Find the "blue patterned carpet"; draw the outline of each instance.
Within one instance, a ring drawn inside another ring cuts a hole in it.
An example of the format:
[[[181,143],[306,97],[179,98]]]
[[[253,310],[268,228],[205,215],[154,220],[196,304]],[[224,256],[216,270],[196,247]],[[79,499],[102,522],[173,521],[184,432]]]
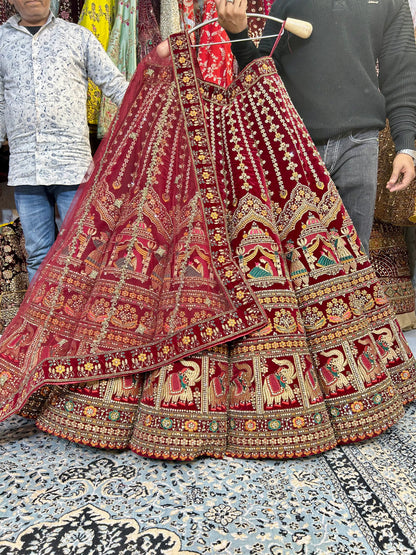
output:
[[[416,403],[412,403],[400,423],[378,438],[365,443],[339,448],[325,454],[307,459],[286,461],[221,460],[203,459],[190,463],[161,462],[143,459],[130,452],[107,452],[79,446],[38,432],[33,423],[16,416],[0,424],[0,555],[193,555],[197,554],[250,555],[340,554],[355,555],[379,554],[404,555],[416,554]]]

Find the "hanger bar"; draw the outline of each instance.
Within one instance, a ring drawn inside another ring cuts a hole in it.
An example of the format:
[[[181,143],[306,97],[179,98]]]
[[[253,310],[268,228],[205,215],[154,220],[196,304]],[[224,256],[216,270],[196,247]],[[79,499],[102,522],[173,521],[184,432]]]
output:
[[[284,21],[275,17],[263,14],[253,13],[247,13],[247,17],[257,17],[265,19],[269,19],[280,23],[283,23]],[[208,20],[207,20],[197,25],[191,29],[189,31],[189,35],[190,34],[205,26],[206,25],[217,22],[219,17]]]
[[[254,13],[247,13],[247,17],[256,17],[264,19],[268,19],[280,23],[285,23],[285,29],[290,32],[302,38],[309,38],[312,32],[313,28],[310,23],[305,21],[292,18],[287,18],[285,21],[274,17],[269,15]],[[218,17],[213,19],[207,20],[197,25],[188,31],[189,35],[190,34],[207,25],[218,21]]]
[[[278,34],[273,34],[271,35],[262,35],[244,38],[240,39],[236,39],[227,41],[214,42],[210,43],[196,44],[198,45],[191,44],[191,47],[195,48],[207,46],[225,44],[238,42],[259,40],[267,38],[274,38],[278,36]]]

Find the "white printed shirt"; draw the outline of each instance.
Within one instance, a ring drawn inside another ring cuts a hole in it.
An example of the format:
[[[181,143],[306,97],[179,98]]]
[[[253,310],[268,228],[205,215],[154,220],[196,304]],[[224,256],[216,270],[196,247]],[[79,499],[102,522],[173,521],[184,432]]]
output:
[[[115,104],[120,105],[128,85],[124,77],[110,59],[96,37],[87,28],[56,18],[51,12],[48,21],[34,36],[23,26],[19,26],[20,16],[16,15],[0,26],[0,144],[8,137],[10,156],[8,184],[13,186],[20,185],[73,185],[81,182],[92,161],[87,118],[87,90],[89,77]]]

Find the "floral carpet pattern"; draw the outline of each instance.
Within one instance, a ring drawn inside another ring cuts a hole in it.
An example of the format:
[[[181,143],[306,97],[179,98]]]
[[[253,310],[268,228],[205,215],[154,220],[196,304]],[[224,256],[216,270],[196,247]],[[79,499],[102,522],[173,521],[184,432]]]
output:
[[[191,463],[164,462],[141,458],[131,452],[102,451],[80,446],[38,431],[32,422],[15,416],[0,424],[0,555],[117,555],[200,555],[204,554],[245,555],[343,554],[354,555],[380,554],[409,555],[416,553],[416,403],[407,407],[405,417],[395,426],[379,437],[366,443],[337,448],[323,455],[300,460],[275,461],[271,460],[200,459]]]

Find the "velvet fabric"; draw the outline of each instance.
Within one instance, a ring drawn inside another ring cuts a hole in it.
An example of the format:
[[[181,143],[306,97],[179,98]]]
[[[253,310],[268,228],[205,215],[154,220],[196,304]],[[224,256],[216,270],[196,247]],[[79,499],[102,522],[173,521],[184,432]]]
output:
[[[376,435],[393,424],[403,414],[403,405],[415,397],[416,377],[413,357],[337,192],[303,124],[289,98],[270,58],[255,60],[225,89],[202,79],[186,34],[171,36],[171,58],[160,60],[154,51],[139,65],[118,115],[96,155],[90,177],[81,188],[56,243],[33,282],[24,303],[0,342],[0,395],[2,419],[18,411],[37,419],[40,429],[86,444],[112,448],[130,448],[144,456],[189,460],[202,455],[248,457],[284,457],[305,456]]]
[[[2,334],[5,328],[10,322],[16,314],[24,296],[28,286],[28,278],[25,259],[26,257],[23,234],[18,217],[15,221],[0,225],[0,334]]]

